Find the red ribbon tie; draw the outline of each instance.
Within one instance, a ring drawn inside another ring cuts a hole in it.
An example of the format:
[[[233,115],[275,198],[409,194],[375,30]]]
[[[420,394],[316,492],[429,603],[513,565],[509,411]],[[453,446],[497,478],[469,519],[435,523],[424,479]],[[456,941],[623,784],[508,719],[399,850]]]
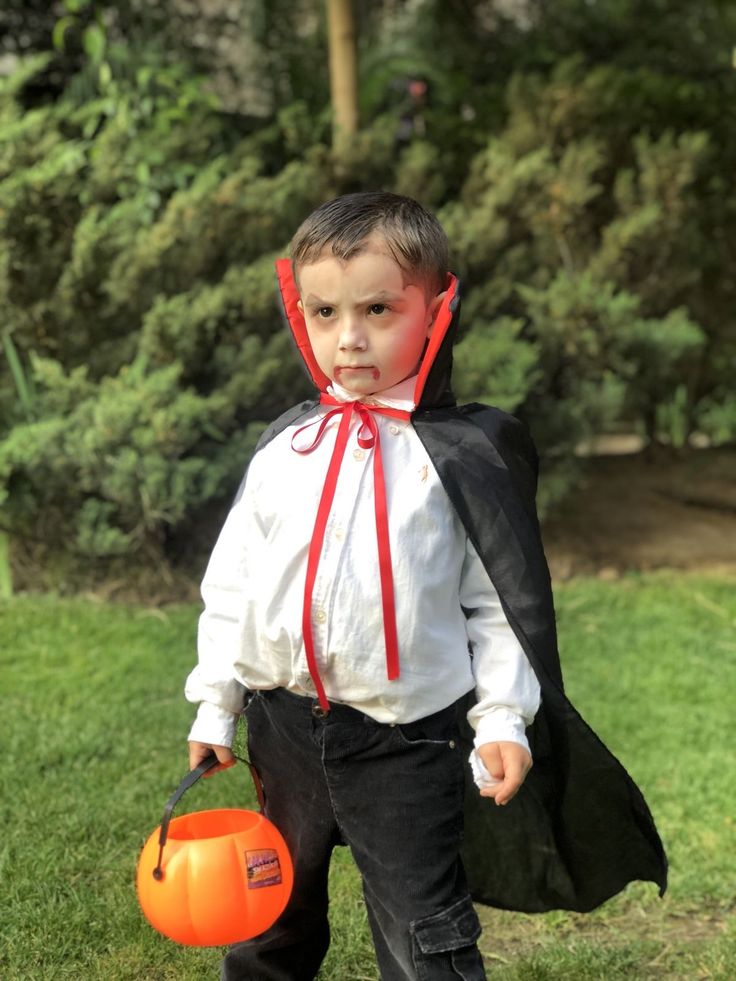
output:
[[[341,418],[318,509],[308,555],[302,619],[302,627],[308,668],[322,708],[329,712],[329,705],[317,666],[314,648],[311,609],[314,587],[326,530],[354,413],[358,415],[360,423],[357,433],[358,444],[362,449],[374,449],[373,464],[375,514],[387,671],[388,680],[399,678],[399,657],[388,520],[388,512],[379,429],[374,414],[386,415],[406,420],[410,418],[410,412],[357,402],[340,403],[335,399],[323,394],[320,401],[337,406],[318,421],[310,423],[296,431],[292,438],[292,450],[302,454],[311,453],[320,444],[330,420],[337,416]],[[314,439],[304,447],[295,447],[294,442],[300,434],[315,425],[319,425]]]

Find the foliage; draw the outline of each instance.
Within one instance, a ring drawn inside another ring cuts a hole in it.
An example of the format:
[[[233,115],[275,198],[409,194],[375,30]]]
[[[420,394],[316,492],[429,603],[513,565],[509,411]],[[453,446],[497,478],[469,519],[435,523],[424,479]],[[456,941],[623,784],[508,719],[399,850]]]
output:
[[[169,529],[181,528],[212,501],[230,498],[262,426],[305,387],[279,322],[271,261],[285,247],[294,214],[305,214],[328,193],[324,151],[317,147],[269,173],[269,166],[295,141],[293,113],[286,112],[252,138],[234,139],[215,112],[213,102],[182,64],[155,70],[142,63],[133,85],[112,78],[94,101],[78,105],[69,100],[23,112],[14,97],[27,76],[44,64],[41,55],[4,83],[0,137],[0,232],[4,260],[0,268],[0,306],[4,314],[4,369],[0,373],[3,438],[0,444],[0,502],[4,523],[15,535],[88,556],[161,556]]]
[[[549,460],[559,460],[558,473],[575,477],[574,448],[581,439],[623,424],[639,426],[651,442],[661,437],[683,446],[698,420],[711,420],[710,433],[727,442],[736,436],[724,396],[724,365],[733,346],[733,313],[728,307],[731,284],[712,278],[710,263],[725,269],[729,252],[725,228],[734,218],[724,211],[714,227],[709,191],[724,171],[723,149],[714,148],[715,133],[641,129],[625,96],[632,83],[630,74],[610,65],[589,71],[578,58],[559,64],[550,77],[516,76],[509,85],[507,125],[474,158],[458,201],[447,204],[440,214],[451,238],[466,291],[469,322],[496,323],[507,317],[521,324],[517,334],[529,366],[510,406],[526,416]],[[479,338],[474,327],[458,349],[479,347]],[[471,396],[478,383],[460,378],[460,394]],[[651,74],[642,77],[652,91],[665,83]],[[567,481],[547,486],[553,497]],[[466,359],[479,363],[478,353]]]
[[[232,495],[262,425],[309,391],[277,311],[272,265],[301,219],[322,200],[344,191],[383,187],[414,195],[438,212],[449,234],[463,289],[463,333],[456,350],[458,396],[493,402],[527,419],[544,458],[543,504],[564,494],[577,477],[576,445],[587,436],[624,426],[683,447],[696,430],[720,444],[736,439],[734,284],[731,275],[736,215],[731,177],[736,160],[734,129],[723,125],[736,104],[734,75],[726,73],[718,44],[734,18],[708,2],[699,40],[662,22],[655,31],[628,0],[562,0],[554,31],[545,5],[532,0],[506,16],[486,2],[357,5],[361,35],[361,132],[337,164],[329,148],[325,79],[310,87],[325,57],[322,6],[302,0],[296,38],[281,46],[273,29],[289,5],[243,0],[235,20],[250,19],[248,42],[277,80],[267,86],[268,117],[227,111],[198,67],[210,70],[216,49],[191,51],[175,6],[67,0],[53,33],[44,9],[35,7],[30,51],[0,83],[0,525],[18,543],[76,555],[95,572],[119,557],[170,560]],[[651,60],[631,60],[643,36],[653,48]],[[426,81],[426,97],[408,98],[410,79]],[[601,30],[617,43],[601,50]],[[695,15],[677,0],[685,24]]]

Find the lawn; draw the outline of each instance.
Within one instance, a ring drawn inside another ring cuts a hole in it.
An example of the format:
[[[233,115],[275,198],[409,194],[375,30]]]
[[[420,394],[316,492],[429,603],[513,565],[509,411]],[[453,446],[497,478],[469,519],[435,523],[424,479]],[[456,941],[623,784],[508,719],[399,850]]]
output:
[[[186,770],[185,741],[192,709],[182,697],[183,680],[192,663],[197,607],[183,606],[159,610],[49,597],[19,597],[0,605],[0,671],[4,751],[0,763],[3,840],[0,852],[0,975],[5,981],[75,979],[82,981],[198,981],[217,977],[221,951],[180,948],[153,932],[138,911],[133,882],[137,852],[158,822],[165,799]],[[652,885],[637,884],[587,917],[560,913],[529,916],[479,908],[486,928],[481,943],[490,978],[536,981],[633,978],[732,979],[736,963],[736,847],[733,802],[734,693],[736,689],[736,597],[734,578],[663,573],[625,576],[618,581],[580,580],[564,584],[556,593],[567,690],[575,704],[639,782],[653,810],[671,860],[671,888],[662,901]],[[337,855],[332,874],[333,946],[322,973],[323,981],[357,981],[377,978],[356,873],[343,849]],[[246,769],[238,766],[192,789],[183,804],[191,809],[253,802]]]

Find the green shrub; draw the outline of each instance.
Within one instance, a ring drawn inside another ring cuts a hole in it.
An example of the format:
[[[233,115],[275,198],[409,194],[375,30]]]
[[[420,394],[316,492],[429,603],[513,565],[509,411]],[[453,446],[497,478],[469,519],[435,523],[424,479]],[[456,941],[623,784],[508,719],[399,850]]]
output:
[[[532,24],[523,42],[527,67],[508,78],[476,53],[468,61],[474,82],[452,80],[458,40],[442,8],[429,3],[417,22],[425,48],[443,24],[449,41],[431,71],[424,134],[403,145],[397,138],[398,110],[381,96],[381,84],[413,57],[407,34],[383,36],[387,60],[363,100],[369,115],[351,149],[337,160],[323,142],[329,115],[300,101],[277,106],[273,118],[256,123],[225,113],[184,59],[166,59],[152,47],[96,47],[80,81],[58,97],[26,106],[23,92],[49,65],[49,55],[28,56],[0,85],[0,308],[4,349],[0,357],[0,524],[16,541],[103,562],[167,560],[230,499],[263,424],[311,390],[278,312],[272,264],[303,217],[324,200],[343,191],[385,187],[416,196],[438,211],[451,239],[455,270],[463,282],[463,326],[456,352],[456,389],[462,399],[492,402],[527,419],[544,458],[542,504],[561,498],[578,479],[577,443],[600,432],[624,426],[683,447],[696,430],[720,444],[736,439],[733,387],[733,303],[728,244],[734,237],[733,146],[722,130],[722,111],[734,94],[733,77],[683,79],[664,65],[595,64],[579,53],[549,67],[549,52]],[[522,35],[499,27],[499,64],[513,64]]]

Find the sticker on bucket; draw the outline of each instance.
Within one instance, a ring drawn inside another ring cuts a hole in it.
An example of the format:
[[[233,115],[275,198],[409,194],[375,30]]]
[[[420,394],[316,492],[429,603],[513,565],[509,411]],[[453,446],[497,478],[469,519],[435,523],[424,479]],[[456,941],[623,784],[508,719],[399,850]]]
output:
[[[261,849],[245,852],[247,871],[248,889],[258,888],[280,884],[282,881],[281,868],[277,851],[272,849]]]

